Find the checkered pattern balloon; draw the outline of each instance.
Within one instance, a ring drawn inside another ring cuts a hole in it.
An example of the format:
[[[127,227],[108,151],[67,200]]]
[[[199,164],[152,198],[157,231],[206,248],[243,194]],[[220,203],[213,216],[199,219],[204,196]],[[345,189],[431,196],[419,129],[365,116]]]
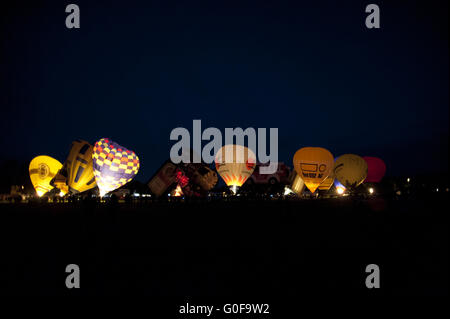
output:
[[[139,159],[135,153],[123,147],[107,138],[103,138],[95,143],[92,156],[93,160],[94,175],[100,192],[100,196],[102,196],[109,192],[114,190],[131,181],[138,172],[140,165]]]

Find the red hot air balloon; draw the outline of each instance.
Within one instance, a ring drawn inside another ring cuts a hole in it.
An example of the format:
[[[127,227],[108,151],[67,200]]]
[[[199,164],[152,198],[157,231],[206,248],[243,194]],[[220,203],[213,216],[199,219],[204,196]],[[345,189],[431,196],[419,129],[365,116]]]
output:
[[[364,182],[373,183],[379,183],[385,174],[386,170],[386,166],[383,160],[379,158],[375,157],[366,156],[362,158],[367,162],[368,168],[368,173],[366,178]]]

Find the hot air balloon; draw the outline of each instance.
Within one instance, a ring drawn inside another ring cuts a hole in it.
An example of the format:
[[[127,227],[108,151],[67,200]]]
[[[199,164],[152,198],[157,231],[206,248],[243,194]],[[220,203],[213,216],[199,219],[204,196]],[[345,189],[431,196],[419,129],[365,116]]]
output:
[[[334,163],[333,155],[326,149],[318,147],[305,147],[298,150],[295,154],[293,160],[294,168],[304,181],[307,188],[313,193],[332,171]]]
[[[218,180],[217,173],[208,167],[204,165],[197,170],[194,175],[194,182],[200,186],[203,190],[208,191],[212,189],[217,183]]]
[[[318,189],[322,191],[328,191],[332,186],[334,182],[335,178],[333,172],[319,185]]]
[[[57,160],[51,157],[42,155],[43,156],[38,156],[32,159],[29,166],[29,172],[31,181],[35,189],[38,196],[40,197],[46,193],[54,188],[50,183],[50,182],[61,168],[62,164]]]
[[[291,192],[297,194],[295,195],[300,195],[302,192],[305,186],[305,184],[303,180],[297,172],[295,170],[291,172],[289,177],[289,181],[291,181],[290,185],[285,187],[285,195],[289,194]]]
[[[177,166],[168,159],[159,169],[156,173],[150,180],[147,184],[153,195],[157,197],[161,196],[170,186],[176,182]]]
[[[94,173],[95,179],[100,192],[100,196],[104,196],[105,194],[122,186],[132,180],[138,172],[140,165],[139,159],[135,153],[116,143],[107,138],[103,138],[95,143],[92,154]]]
[[[372,157],[366,156],[362,158],[366,161],[368,168],[367,176],[364,182],[373,183],[379,183],[384,176],[386,171],[386,166],[383,160],[379,158],[375,157]]]
[[[347,188],[354,189],[363,182],[367,175],[367,164],[365,160],[361,157],[357,155],[351,154],[344,154],[336,159],[334,173],[339,182]]]
[[[181,156],[182,156],[182,162],[177,165],[178,167],[184,174],[189,180],[189,188],[193,190],[192,194],[200,195],[201,192],[203,196],[217,184],[218,178],[216,171],[209,168],[202,160],[198,153],[191,149],[187,148],[183,148]],[[184,186],[181,186],[186,196],[190,196],[189,192],[185,192]]]
[[[246,147],[239,145],[234,145],[230,144],[222,147],[217,153],[215,158],[216,170],[233,192],[236,193],[238,187],[242,186],[249,177],[250,177],[254,170],[256,165],[256,157],[253,151]]]
[[[96,185],[93,169],[92,155],[93,149],[92,145],[85,141],[81,140],[77,140],[73,142],[67,158],[62,169],[55,178],[55,185],[61,185],[57,187],[64,192],[63,181],[66,176],[66,182],[70,193],[74,194],[86,191],[95,187]]]

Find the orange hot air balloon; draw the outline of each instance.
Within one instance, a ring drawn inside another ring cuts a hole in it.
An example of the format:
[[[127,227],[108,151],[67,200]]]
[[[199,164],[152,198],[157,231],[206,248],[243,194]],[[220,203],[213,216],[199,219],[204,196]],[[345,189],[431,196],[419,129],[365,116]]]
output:
[[[237,187],[241,187],[252,174],[255,168],[256,162],[256,157],[253,151],[248,148],[241,145],[236,145],[230,144],[222,147],[217,153],[215,158],[216,170],[233,192],[233,193],[237,193]]]
[[[319,186],[332,172],[334,165],[334,159],[332,154],[326,149],[319,147],[305,147],[298,150],[293,157],[294,168],[304,181],[307,188],[313,193],[314,193]]]

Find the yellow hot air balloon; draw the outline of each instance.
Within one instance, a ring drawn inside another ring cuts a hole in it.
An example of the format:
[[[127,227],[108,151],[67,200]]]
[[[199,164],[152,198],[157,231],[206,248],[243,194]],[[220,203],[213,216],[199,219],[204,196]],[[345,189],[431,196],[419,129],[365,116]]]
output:
[[[66,176],[62,174],[62,170],[60,170],[57,174],[53,180],[52,178],[51,185],[52,185],[60,190],[60,196],[63,196],[69,193],[69,189],[67,185],[67,178]]]
[[[368,169],[367,162],[361,157],[357,155],[351,154],[344,154],[336,159],[334,173],[339,182],[347,188],[351,189],[355,188],[362,183],[367,176]]]
[[[29,172],[31,181],[35,189],[38,196],[40,197],[46,193],[54,188],[50,183],[50,182],[61,168],[62,164],[57,160],[53,158],[48,156],[42,155],[43,156],[38,156],[32,159],[29,166]]]
[[[72,143],[72,146],[63,168],[66,174],[68,187],[71,193],[80,193],[96,187],[96,183],[94,175],[92,158],[93,148],[87,141],[77,140]]]
[[[333,155],[326,149],[319,147],[305,147],[298,150],[295,154],[293,160],[294,168],[304,181],[307,188],[313,193],[319,186],[329,175],[332,171],[334,163]]]
[[[238,187],[242,186],[245,182],[252,174],[256,165],[256,157],[253,151],[246,147],[239,145],[228,144],[222,147],[217,153],[215,158],[216,170],[233,192],[236,193]]]
[[[328,191],[331,187],[333,184],[335,179],[333,171],[332,171],[328,177],[319,185],[318,189],[324,191]]]

